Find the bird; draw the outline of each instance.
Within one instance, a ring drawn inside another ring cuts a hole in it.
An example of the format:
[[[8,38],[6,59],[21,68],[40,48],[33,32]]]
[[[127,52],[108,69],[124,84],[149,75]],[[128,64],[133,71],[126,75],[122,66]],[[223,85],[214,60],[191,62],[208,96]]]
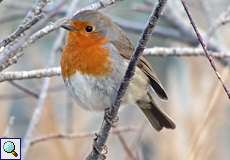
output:
[[[114,23],[112,19],[100,12],[95,10],[83,10],[74,15],[71,19],[68,24],[62,24],[61,27],[67,30],[66,43],[62,53],[60,64],[61,65],[62,77],[67,90],[76,102],[78,106],[86,110],[94,112],[102,111],[109,108],[113,103],[116,97],[116,94],[132,55],[135,49],[134,46],[121,28]],[[170,129],[175,129],[176,126],[172,119],[157,105],[148,91],[149,85],[153,89],[160,98],[164,100],[168,99],[167,95],[160,81],[152,68],[145,58],[141,57],[137,65],[135,74],[132,78],[122,101],[120,109],[133,104],[138,106],[147,118],[151,125],[156,131],[160,131],[164,127]]]

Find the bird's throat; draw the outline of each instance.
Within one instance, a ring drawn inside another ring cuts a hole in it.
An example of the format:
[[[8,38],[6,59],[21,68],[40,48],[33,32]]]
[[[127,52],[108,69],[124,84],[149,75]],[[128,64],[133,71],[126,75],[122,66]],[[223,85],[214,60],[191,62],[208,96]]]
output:
[[[113,70],[112,66],[113,62],[109,57],[110,53],[109,49],[105,47],[105,44],[109,42],[109,39],[105,38],[106,37],[91,34],[90,36],[85,35],[80,32],[77,34],[72,32],[68,32],[67,39],[65,48],[64,48],[61,60],[62,75],[64,79],[68,78],[72,76],[78,71],[83,75],[87,74],[88,75],[100,77],[99,76],[107,75],[111,70]]]

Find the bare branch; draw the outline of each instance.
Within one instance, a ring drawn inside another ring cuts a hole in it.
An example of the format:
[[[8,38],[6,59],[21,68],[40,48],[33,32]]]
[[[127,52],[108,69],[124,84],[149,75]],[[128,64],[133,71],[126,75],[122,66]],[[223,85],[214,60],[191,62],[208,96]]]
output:
[[[35,16],[41,14],[42,9],[45,7],[48,2],[50,2],[50,0],[37,0],[35,4],[27,14],[23,21],[22,22],[19,26],[23,26],[33,19],[34,19]],[[13,47],[15,42],[19,40],[15,39],[15,41],[8,46],[6,50],[7,53],[12,47]]]
[[[204,51],[212,67],[215,72],[216,75],[220,81],[224,89],[227,94],[229,99],[230,99],[230,93],[228,89],[223,80],[222,80],[220,75],[214,62],[215,61],[213,61],[211,56],[207,50],[202,38],[195,24],[195,23],[192,18],[190,13],[189,12],[184,0],[181,0],[181,1],[188,16],[190,20],[192,26],[195,32],[200,43],[201,44]]]
[[[93,137],[96,135],[94,134],[98,132],[99,131],[94,131],[90,132],[76,133],[71,134],[59,133],[55,134],[51,134],[44,136],[36,138],[31,141],[30,145],[33,145],[39,142],[45,141],[53,139],[62,138],[73,139],[78,138]],[[138,130],[138,128],[131,126],[127,126],[123,127],[118,127],[111,130],[111,134],[112,133],[116,134],[122,132],[134,131],[134,132]]]
[[[144,50],[148,40],[152,33],[160,16],[164,6],[166,2],[166,0],[159,0],[151,14],[145,28],[142,33],[141,37],[135,50],[130,60],[127,70],[118,90],[116,98],[112,106],[110,107],[109,112],[109,117],[111,117],[111,121],[115,120],[115,118],[118,114],[118,110],[122,101],[122,97],[124,96],[125,92],[127,89],[131,79],[133,77],[137,63],[140,58],[143,51]],[[100,157],[102,157],[100,153],[98,152],[102,152],[103,149],[109,134],[110,128],[111,130],[111,124],[107,121],[109,120],[105,119],[102,125],[99,133],[95,141],[95,144],[93,144],[93,148],[91,152],[86,159],[87,160],[96,160]],[[105,160],[105,155],[104,158]]]
[[[24,141],[22,143],[22,152],[21,150],[22,156],[22,160],[24,160],[26,156],[33,133],[34,130],[39,120],[43,106],[44,106],[44,101],[46,97],[47,93],[48,85],[49,87],[50,78],[46,78],[44,81],[43,85],[41,89],[41,91],[39,95],[39,100],[38,98],[37,106],[34,111],[31,119],[30,120],[26,133],[24,137]]]
[[[42,10],[50,1],[51,0],[37,0],[35,4],[28,13],[21,24],[22,25],[23,25],[27,23],[37,15],[41,14]]]
[[[144,56],[206,56],[203,49],[201,48],[192,48],[186,47],[188,48],[174,47],[169,48],[159,47],[156,47],[152,48],[148,48],[144,50],[143,55]],[[211,56],[215,57],[216,58],[223,58],[230,57],[230,54],[225,53],[221,53],[209,51]]]
[[[5,58],[6,59],[2,65],[0,65],[0,71],[1,71],[6,68],[12,64],[17,62],[17,59],[23,55],[22,53],[19,53],[19,55],[16,55],[17,53],[17,52],[22,51],[25,47],[34,42],[34,41],[27,43],[30,39],[29,37],[35,32],[36,29],[37,32],[37,28],[34,30],[31,30],[30,33],[23,37],[24,38],[13,47],[15,48],[13,48],[9,46],[8,47],[0,59],[6,57],[11,58],[9,59]],[[54,7],[47,17],[46,16],[45,20],[49,20],[61,6],[62,6],[69,0],[63,0],[65,1],[61,1],[58,5]],[[44,23],[40,24],[40,26],[37,26],[39,27],[47,22],[45,21]],[[34,37],[38,39],[35,40],[37,40],[41,37]],[[44,35],[48,34],[48,33],[44,33],[45,32],[41,32],[45,34]],[[11,57],[13,56],[15,57],[12,58],[9,57]],[[13,49],[10,49],[11,48]]]
[[[10,130],[14,122],[15,118],[15,116],[11,116],[9,120],[8,124],[3,135],[3,138],[11,137],[8,135],[10,134]]]
[[[20,80],[25,79],[38,78],[47,77],[56,76],[60,76],[61,74],[61,68],[59,67],[53,67],[55,68],[41,69],[29,71],[13,72],[6,72],[0,73],[0,82],[11,80]]]
[[[167,28],[156,26],[156,27],[153,34],[151,35],[153,36],[157,36],[165,38],[171,38],[179,41],[183,41],[183,43],[185,39],[174,29]],[[118,20],[114,22],[116,23],[116,24],[124,30],[127,30],[128,32],[132,32],[136,33],[141,34],[144,28],[144,25],[141,24],[137,22],[132,22],[122,19],[115,18]]]
[[[140,145],[138,145],[144,132],[144,130],[145,130],[148,123],[146,119],[145,119],[141,125],[140,129],[139,130],[134,139],[134,140],[131,145],[130,148],[133,152],[137,152],[136,151],[139,146]],[[126,157],[123,159],[125,160],[128,158]]]
[[[137,149],[136,153],[137,157],[138,160],[145,160],[143,152],[142,147],[139,146]]]
[[[1,65],[0,66],[0,72],[9,66],[15,63],[17,63],[18,58],[24,54],[22,53],[21,52],[19,56],[17,55],[16,55],[13,57],[9,59]],[[5,49],[3,48],[2,48],[3,50]]]
[[[32,96],[37,99],[38,98],[38,94],[32,91],[27,88],[26,88],[23,86],[15,82],[11,81],[9,81],[9,83],[21,90],[26,93]]]
[[[204,43],[207,44],[208,44],[208,42],[213,35],[216,30],[223,25],[230,22],[230,17],[228,17],[228,15],[230,12],[230,6],[228,6],[228,8],[217,18],[213,24],[209,29],[206,34],[206,37],[204,39]]]
[[[129,157],[129,159],[135,160],[136,159],[132,152],[131,151],[131,150],[128,146],[128,145],[123,136],[119,131],[117,134],[117,135],[122,145],[126,152]]]
[[[32,96],[30,95],[29,95],[23,92],[24,93],[20,92],[14,92],[12,93],[4,94],[0,94],[0,100],[15,99],[25,98],[29,96]],[[61,85],[60,85],[53,87],[49,87],[48,93],[54,93],[56,92],[65,90],[64,86],[63,85],[62,83]],[[39,94],[36,92],[38,92],[37,90],[33,91],[37,94]]]
[[[6,38],[1,42],[0,43],[0,50],[4,50],[1,48],[4,47],[14,40],[18,37],[24,32],[29,29],[39,21],[46,16],[42,13],[42,14],[36,16],[30,21],[26,24],[24,26],[20,25],[18,29],[13,33]],[[1,60],[0,58],[0,65],[3,61],[2,58]],[[9,58],[5,56],[4,56],[4,58]]]

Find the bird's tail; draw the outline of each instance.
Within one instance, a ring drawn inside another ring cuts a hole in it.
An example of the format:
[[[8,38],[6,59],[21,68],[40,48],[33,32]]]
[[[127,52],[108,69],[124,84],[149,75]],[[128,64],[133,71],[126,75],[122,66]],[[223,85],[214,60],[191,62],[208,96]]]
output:
[[[151,101],[149,102],[141,102],[141,106],[139,102],[137,102],[138,105],[149,121],[154,128],[155,129],[158,131],[162,130],[163,127],[171,129],[175,129],[176,127],[176,126],[172,119],[157,105],[149,93],[148,94],[148,95]],[[146,103],[146,107],[143,107],[145,104],[142,103]]]

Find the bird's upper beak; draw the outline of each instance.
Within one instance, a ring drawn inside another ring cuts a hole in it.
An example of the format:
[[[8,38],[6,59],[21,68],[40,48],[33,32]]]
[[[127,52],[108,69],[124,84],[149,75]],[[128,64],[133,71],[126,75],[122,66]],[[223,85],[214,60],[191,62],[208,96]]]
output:
[[[69,31],[76,32],[78,30],[76,29],[71,25],[69,24],[63,24],[59,27],[61,27]]]

